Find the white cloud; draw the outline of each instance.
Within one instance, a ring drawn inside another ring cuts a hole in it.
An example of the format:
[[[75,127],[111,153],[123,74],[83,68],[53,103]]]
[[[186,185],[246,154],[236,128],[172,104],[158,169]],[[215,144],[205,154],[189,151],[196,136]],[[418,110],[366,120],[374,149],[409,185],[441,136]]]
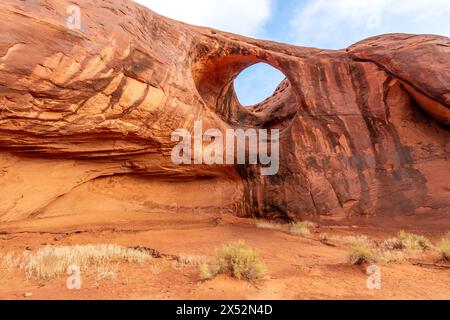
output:
[[[450,0],[431,0],[427,1],[419,0],[308,0],[297,11],[297,15],[290,21],[293,34],[293,42],[300,45],[334,49],[343,48],[371,36],[387,33],[426,33],[450,36]]]
[[[165,16],[192,24],[197,25],[210,27],[225,31],[236,33],[249,36],[256,36],[263,31],[264,24],[270,19],[272,10],[272,0],[178,0],[134,0],[137,2],[148,7],[158,13]]]

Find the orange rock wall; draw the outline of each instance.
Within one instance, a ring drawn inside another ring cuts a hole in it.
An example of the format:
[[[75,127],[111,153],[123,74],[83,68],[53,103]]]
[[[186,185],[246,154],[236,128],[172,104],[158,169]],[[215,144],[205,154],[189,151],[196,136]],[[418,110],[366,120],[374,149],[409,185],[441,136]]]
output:
[[[354,217],[394,219],[412,216],[448,220],[450,201],[449,155],[450,93],[450,39],[438,36],[393,34],[371,38],[339,51],[299,47],[247,38],[206,28],[195,27],[162,17],[141,6],[126,0],[75,0],[81,9],[81,30],[69,30],[66,25],[67,7],[73,1],[57,0],[37,0],[31,5],[15,0],[2,0],[0,8],[0,220],[7,221],[38,217],[91,212],[105,214],[122,210],[146,212],[160,211],[181,214],[185,212],[225,212],[241,216],[288,220],[310,217],[326,217],[343,220]],[[261,176],[257,167],[224,165],[176,166],[171,161],[171,133],[178,128],[192,129],[196,120],[203,121],[204,129],[217,128],[224,130],[232,128],[281,129],[280,172],[274,176]],[[284,73],[286,78],[271,98],[252,108],[244,108],[238,103],[232,81],[243,69],[257,62],[266,62]]]

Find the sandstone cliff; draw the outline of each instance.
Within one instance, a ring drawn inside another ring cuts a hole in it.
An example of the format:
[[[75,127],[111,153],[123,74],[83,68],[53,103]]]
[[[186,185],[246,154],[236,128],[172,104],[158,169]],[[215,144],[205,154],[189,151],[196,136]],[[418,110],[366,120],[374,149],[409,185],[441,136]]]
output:
[[[162,17],[141,6],[127,0],[38,0],[34,1],[2,0],[0,10],[0,220],[5,221],[91,212],[105,214],[124,211],[156,212],[224,212],[242,216],[289,220],[308,216],[341,219],[360,216],[393,220],[403,216],[427,217],[448,222],[450,202],[450,132],[450,39],[440,36],[393,34],[370,38],[343,50],[321,50],[252,39],[205,28],[195,27]],[[281,132],[281,167],[277,176],[261,176],[255,166],[175,166],[171,160],[171,133],[178,128],[192,129],[195,120],[202,120],[205,128],[279,128]],[[245,68],[257,62],[265,62],[285,73],[286,79],[271,98],[252,108],[244,108],[239,103],[233,90],[233,79]],[[66,25],[67,8],[73,1],[81,7],[81,30],[69,30]]]

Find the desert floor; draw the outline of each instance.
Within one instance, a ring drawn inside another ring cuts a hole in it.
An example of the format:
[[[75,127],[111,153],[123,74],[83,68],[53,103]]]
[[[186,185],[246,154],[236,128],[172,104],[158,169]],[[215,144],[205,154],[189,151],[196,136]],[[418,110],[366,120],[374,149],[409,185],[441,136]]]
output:
[[[340,226],[327,222],[314,229],[312,235],[306,238],[292,235],[284,231],[258,228],[254,220],[236,218],[231,216],[181,214],[175,215],[129,213],[121,216],[65,216],[0,224],[0,253],[34,251],[46,245],[61,246],[83,244],[115,244],[134,248],[149,249],[156,257],[150,262],[142,265],[120,264],[115,278],[99,280],[94,271],[84,270],[82,274],[82,286],[80,290],[70,290],[66,288],[67,275],[48,281],[27,278],[22,270],[0,269],[0,299],[450,299],[450,264],[439,261],[438,255],[433,252],[426,252],[417,258],[398,263],[381,265],[382,286],[381,290],[368,290],[366,266],[354,266],[347,263],[348,246],[331,240],[327,245],[320,241],[320,234],[325,233],[332,237],[367,235],[378,242],[393,236],[399,231],[398,227],[382,228],[362,223],[357,226]],[[268,269],[266,278],[262,281],[252,284],[223,275],[208,281],[201,281],[198,266],[179,262],[181,257],[206,258],[211,257],[218,246],[242,239],[251,247],[257,250]],[[438,224],[428,228],[424,223],[424,230],[412,230],[428,236],[435,244],[447,231]]]

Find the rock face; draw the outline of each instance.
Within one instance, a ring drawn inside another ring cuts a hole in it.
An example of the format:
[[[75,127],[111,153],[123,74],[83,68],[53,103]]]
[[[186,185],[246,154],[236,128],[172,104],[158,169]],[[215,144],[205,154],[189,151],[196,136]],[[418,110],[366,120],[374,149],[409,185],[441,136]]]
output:
[[[316,217],[344,220],[358,217],[396,220],[405,217],[426,217],[449,223],[450,191],[450,144],[450,39],[438,36],[393,34],[371,38],[339,51],[313,49],[251,39],[206,28],[195,27],[162,17],[139,5],[125,0],[38,0],[32,1],[2,0],[0,10],[0,220],[7,221],[91,212],[106,214],[117,211],[164,212],[209,212],[232,213],[240,216],[287,220]],[[197,120],[202,120],[204,129],[250,128],[281,129],[280,171],[276,176],[262,176],[256,166],[209,165],[175,165],[171,160],[171,134],[178,128],[192,129]],[[232,81],[243,69],[257,62],[265,62],[282,71],[287,77],[271,98],[252,108],[244,108],[238,103]],[[81,30],[67,27],[67,9],[73,2],[81,8]]]

